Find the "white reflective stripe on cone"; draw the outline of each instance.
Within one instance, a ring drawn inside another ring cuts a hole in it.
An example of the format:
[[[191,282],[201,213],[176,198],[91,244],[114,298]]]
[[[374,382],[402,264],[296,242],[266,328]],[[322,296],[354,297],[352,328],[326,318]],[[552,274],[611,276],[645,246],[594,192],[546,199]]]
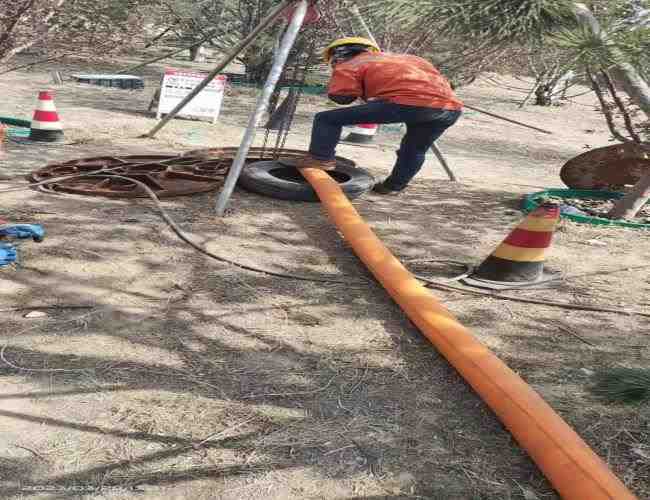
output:
[[[39,100],[37,106],[37,110],[46,111],[57,111],[53,100]]]
[[[62,126],[60,121],[54,122],[44,122],[32,120],[31,125],[31,129],[52,130],[63,130]]]

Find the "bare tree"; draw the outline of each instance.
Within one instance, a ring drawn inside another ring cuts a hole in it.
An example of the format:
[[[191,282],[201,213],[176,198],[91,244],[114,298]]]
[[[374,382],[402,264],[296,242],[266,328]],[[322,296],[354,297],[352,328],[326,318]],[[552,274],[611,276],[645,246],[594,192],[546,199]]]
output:
[[[161,10],[167,24],[174,23],[173,34],[175,38],[174,42],[191,47],[190,56],[194,61],[198,57],[203,46],[209,46],[221,51],[226,51],[248,35],[277,3],[277,0],[206,0],[198,3],[193,0],[164,0],[161,6]],[[268,72],[272,60],[274,43],[282,26],[275,25],[260,35],[252,46],[238,57],[237,61],[244,65],[247,78],[254,82],[262,81]]]
[[[117,0],[110,2],[97,2],[93,0],[15,0],[3,2],[0,6],[0,66],[6,67],[11,59],[20,54],[29,51],[37,51],[49,61],[66,55],[89,56],[105,55],[124,49],[141,40],[142,26],[141,17],[144,13],[139,9],[146,4],[146,0]]]

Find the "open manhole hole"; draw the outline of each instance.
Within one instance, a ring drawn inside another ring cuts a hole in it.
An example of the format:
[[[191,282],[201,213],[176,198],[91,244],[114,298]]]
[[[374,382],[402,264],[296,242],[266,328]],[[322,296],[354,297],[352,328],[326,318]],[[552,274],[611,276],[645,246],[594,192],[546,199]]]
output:
[[[277,178],[287,181],[304,184],[308,182],[306,180],[297,169],[291,167],[279,166],[280,167],[269,170],[269,174]],[[327,171],[326,173],[330,175],[333,179],[339,183],[344,183],[350,180],[351,176],[343,172],[335,171]]]
[[[221,185],[230,165],[229,161],[221,159],[197,158],[186,156],[158,155],[142,155],[138,156],[109,156],[81,159],[52,164],[32,172],[28,178],[35,183],[46,181],[64,176],[79,175],[83,176],[39,186],[40,190],[51,193],[56,192],[116,198],[130,198],[147,197],[145,190],[137,184],[126,179],[106,177],[112,175],[124,177],[143,183],[155,192],[158,197],[172,197],[212,191]]]
[[[294,166],[294,162],[305,156],[306,152],[301,150],[289,149],[282,149],[278,151],[268,148],[253,147],[249,151],[247,158],[247,163],[253,163],[259,161],[266,161],[278,159],[280,162],[290,166]],[[195,158],[204,158],[228,160],[233,160],[237,153],[238,147],[224,147],[222,148],[210,148],[193,150],[183,154],[185,156]],[[353,161],[344,157],[336,156],[337,164],[340,165],[353,167],[357,164]]]

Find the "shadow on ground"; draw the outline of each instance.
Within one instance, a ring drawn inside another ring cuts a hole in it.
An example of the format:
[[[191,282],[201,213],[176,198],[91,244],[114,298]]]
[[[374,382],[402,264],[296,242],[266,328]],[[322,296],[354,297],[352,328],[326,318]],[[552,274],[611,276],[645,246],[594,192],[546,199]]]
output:
[[[6,479],[4,498],[38,495],[38,487],[84,487],[95,493],[119,487],[125,494],[167,492],[175,485],[198,484],[192,498],[208,498],[225,485],[224,479],[254,481],[273,473],[288,479],[274,488],[272,498],[402,498],[489,499],[524,498],[520,484],[546,498],[555,498],[549,485],[484,404],[416,330],[369,275],[331,225],[325,223],[319,204],[281,202],[237,192],[231,217],[220,221],[210,214],[211,194],[173,200],[165,204],[182,227],[212,250],[252,265],[292,274],[335,276],[349,285],[311,283],[251,273],[205,259],[174,238],[145,200],[132,203],[51,197],[32,193],[5,210],[42,215],[50,237],[40,246],[27,246],[20,268],[0,274],[3,307],[50,303],[91,305],[88,311],[53,310],[38,326],[16,314],[7,319],[0,376],[21,382],[33,389],[0,395],[0,399],[31,400],[35,413],[0,410],[3,420],[27,422],[63,439],[49,443],[43,459],[53,466],[45,475],[39,461],[0,463],[4,471],[21,470]],[[354,203],[396,255],[476,262],[484,250],[504,237],[504,220],[517,221],[517,197],[506,191],[483,190],[441,182],[422,181],[401,198],[366,197]],[[461,320],[480,331],[508,364],[537,383],[553,383],[552,377],[575,377],[573,369],[545,372],[547,364],[556,364],[557,346],[527,333],[557,321],[540,315],[511,317],[511,328],[522,334],[499,336],[500,314],[480,301],[459,310]],[[306,472],[317,483],[345,479],[367,483],[367,494],[317,492],[308,484],[300,491],[296,474]],[[564,345],[566,357],[589,352],[589,345]],[[79,457],[73,466],[64,460],[65,448]],[[531,351],[524,359],[512,346],[523,345]],[[610,327],[605,319],[592,327],[607,332]],[[70,491],[52,492],[53,498],[64,498]]]

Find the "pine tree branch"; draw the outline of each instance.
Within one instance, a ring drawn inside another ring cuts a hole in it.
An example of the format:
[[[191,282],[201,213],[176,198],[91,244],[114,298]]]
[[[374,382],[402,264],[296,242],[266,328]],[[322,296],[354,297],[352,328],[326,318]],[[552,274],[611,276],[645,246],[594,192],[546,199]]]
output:
[[[634,129],[634,127],[628,110],[620,98],[610,75],[606,70],[602,69],[601,71],[609,90],[612,97],[623,117],[626,128],[631,137],[634,142],[641,143],[641,139]]]
[[[587,68],[586,72],[591,82],[592,87],[599,101],[609,129],[613,136],[622,142],[631,142],[630,140],[618,132],[611,110],[596,79],[590,69]]]

